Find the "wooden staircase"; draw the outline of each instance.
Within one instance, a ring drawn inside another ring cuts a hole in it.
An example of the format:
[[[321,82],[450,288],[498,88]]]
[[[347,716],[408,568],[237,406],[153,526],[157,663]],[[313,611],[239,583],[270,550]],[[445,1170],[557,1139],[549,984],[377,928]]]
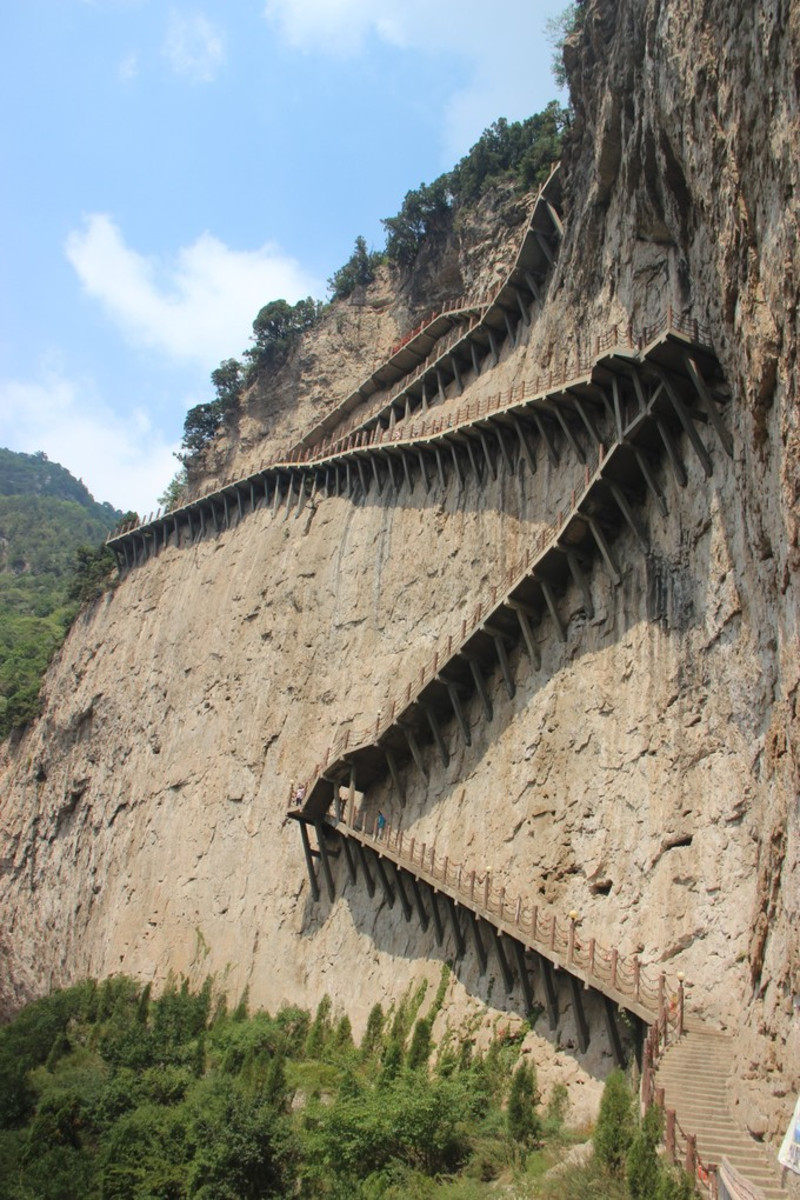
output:
[[[655,1084],[658,1099],[663,1088],[664,1107],[668,1114],[667,1147],[671,1157],[681,1159],[679,1143],[689,1134],[695,1134],[698,1157],[702,1166],[728,1161],[751,1186],[759,1200],[786,1200],[788,1193],[780,1184],[780,1168],[775,1157],[749,1135],[734,1118],[728,1100],[728,1082],[733,1070],[733,1042],[727,1035],[707,1028],[689,1018],[687,1031],[681,1039],[665,1049],[656,1072]],[[677,1119],[674,1126],[668,1116],[673,1111]]]

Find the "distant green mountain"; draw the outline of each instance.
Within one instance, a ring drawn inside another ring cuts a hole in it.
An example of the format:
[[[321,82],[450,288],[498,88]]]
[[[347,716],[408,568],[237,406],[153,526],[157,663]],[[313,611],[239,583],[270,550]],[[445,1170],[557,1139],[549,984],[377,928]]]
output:
[[[59,647],[79,606],[78,551],[80,547],[98,547],[122,516],[108,504],[97,503],[80,480],[42,453],[30,455],[0,449],[0,738],[35,714],[42,675],[55,650]],[[91,556],[81,555],[81,569]]]

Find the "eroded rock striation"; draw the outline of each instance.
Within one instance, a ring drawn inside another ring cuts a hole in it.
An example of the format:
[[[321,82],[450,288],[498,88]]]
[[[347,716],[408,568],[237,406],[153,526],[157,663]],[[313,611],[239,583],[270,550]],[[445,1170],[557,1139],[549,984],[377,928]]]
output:
[[[737,1035],[736,1097],[753,1129],[769,1141],[781,1132],[800,1084],[800,948],[798,564],[800,560],[797,328],[800,12],[787,1],[733,7],[724,0],[591,0],[566,50],[575,114],[561,175],[563,234],[536,299],[531,289],[493,354],[487,343],[430,397],[431,420],[595,357],[610,331],[642,330],[672,312],[706,327],[720,367],[715,392],[733,446],[730,456],[710,426],[698,425],[711,470],[685,434],[672,434],[651,463],[657,493],[642,484],[634,521],[647,535],[647,552],[624,524],[613,542],[618,581],[597,561],[586,570],[590,599],[574,579],[558,595],[565,640],[537,625],[537,660],[513,650],[514,697],[499,670],[488,676],[493,718],[469,701],[470,746],[448,725],[448,766],[427,746],[426,777],[407,771],[402,805],[389,777],[363,798],[411,836],[521,893],[580,917],[581,927],[601,942],[686,975],[693,1012]],[[339,861],[335,900],[312,901],[298,830],[284,821],[292,784],[307,778],[336,734],[384,712],[571,499],[593,448],[586,427],[552,424],[552,443],[533,442],[534,474],[519,444],[462,473],[430,460],[430,479],[359,480],[356,464],[298,503],[270,496],[189,538],[172,536],[125,574],[118,588],[81,615],[46,680],[44,715],[21,739],[3,747],[0,988],[5,1013],[54,985],[119,971],[163,981],[170,972],[199,980],[213,973],[220,987],[272,1008],[286,1000],[313,1007],[326,991],[360,1029],[375,1001],[385,1002],[454,953],[348,878]],[[528,212],[505,193],[491,194],[404,279],[382,274],[366,292],[333,307],[281,372],[244,398],[236,430],[195,482],[197,494],[270,465],[372,372],[423,314],[458,293],[493,293],[514,260]],[[568,1005],[556,1034],[537,1022],[535,1054],[549,1057],[543,1079],[570,1078],[590,1097],[613,1059],[601,1030],[582,1054]],[[459,960],[441,1022],[486,1004],[491,1018],[523,1008],[468,952]]]

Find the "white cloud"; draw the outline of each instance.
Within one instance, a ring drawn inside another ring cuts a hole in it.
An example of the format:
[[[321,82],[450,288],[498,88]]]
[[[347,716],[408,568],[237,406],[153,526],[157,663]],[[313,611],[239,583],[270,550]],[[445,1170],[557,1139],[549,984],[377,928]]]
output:
[[[556,92],[549,70],[551,51],[545,35],[546,20],[563,10],[563,0],[507,0],[501,12],[489,15],[480,0],[440,0],[434,5],[428,0],[266,0],[264,14],[291,46],[307,52],[357,55],[371,35],[390,45],[425,54],[454,58],[464,65],[464,84],[452,95],[446,109],[442,148],[447,162],[465,153],[487,125],[500,116],[518,120],[542,107]],[[537,56],[546,65],[537,69],[532,65]]]
[[[162,51],[174,73],[197,83],[205,83],[213,81],[219,69],[225,63],[226,55],[223,32],[200,13],[183,14],[173,10],[170,15],[167,33]]]
[[[131,509],[144,513],[156,509],[156,500],[178,468],[172,453],[179,447],[167,443],[142,409],[134,408],[123,416],[115,413],[99,398],[91,382],[78,382],[46,372],[39,381],[0,380],[0,444],[21,452],[31,453],[40,450],[82,479],[97,501],[107,501],[124,510]]]
[[[321,294],[324,286],[271,243],[252,251],[234,251],[206,232],[169,262],[144,256],[127,246],[120,231],[107,214],[91,214],[82,230],[70,233],[65,250],[86,291],[97,299],[129,340],[164,352],[176,360],[196,363],[211,369],[223,358],[238,355],[247,344],[255,315],[267,301],[282,297],[292,302],[309,294]]]

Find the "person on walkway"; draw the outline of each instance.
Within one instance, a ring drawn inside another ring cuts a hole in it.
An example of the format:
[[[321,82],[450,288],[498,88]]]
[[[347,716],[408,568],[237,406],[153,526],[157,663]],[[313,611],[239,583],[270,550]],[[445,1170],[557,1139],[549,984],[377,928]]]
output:
[[[301,807],[304,801],[306,793],[305,785],[299,784],[295,792],[294,801],[297,808]]]
[[[378,838],[381,838],[386,824],[386,819],[383,813],[379,810],[377,820],[377,834]]]

